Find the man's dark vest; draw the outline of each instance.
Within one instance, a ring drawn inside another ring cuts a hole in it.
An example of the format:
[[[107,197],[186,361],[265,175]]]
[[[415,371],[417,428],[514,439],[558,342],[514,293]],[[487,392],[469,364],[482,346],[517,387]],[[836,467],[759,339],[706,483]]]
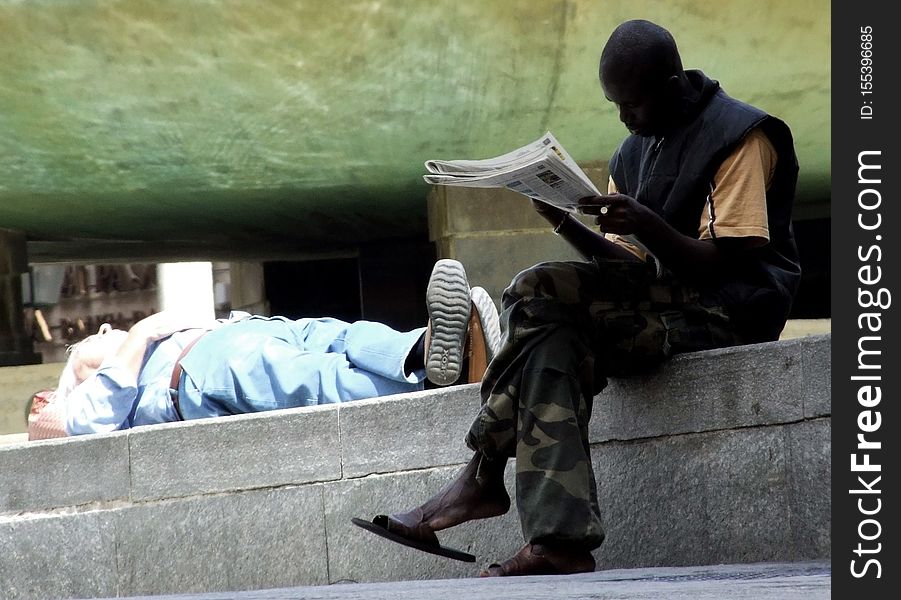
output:
[[[660,139],[632,135],[625,140],[610,161],[611,176],[620,192],[631,196],[660,215],[673,227],[684,235],[696,238],[715,173],[725,158],[733,152],[752,129],[759,128],[773,144],[778,158],[771,185],[766,198],[770,242],[761,247],[743,251],[728,276],[716,280],[702,277],[701,286],[728,308],[736,325],[750,342],[776,339],[785,323],[800,277],[800,267],[792,230],[791,219],[798,169],[791,132],[786,124],[758,109],[728,96],[715,81],[709,79],[699,71],[687,71],[688,78],[701,95],[684,125]]]

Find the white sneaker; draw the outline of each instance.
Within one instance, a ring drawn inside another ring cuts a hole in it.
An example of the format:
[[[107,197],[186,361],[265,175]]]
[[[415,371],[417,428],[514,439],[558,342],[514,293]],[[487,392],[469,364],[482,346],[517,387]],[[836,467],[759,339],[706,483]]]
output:
[[[473,310],[477,313],[481,328],[484,335],[487,348],[487,360],[490,362],[497,354],[500,348],[501,342],[501,331],[498,311],[493,300],[485,289],[479,286],[471,288],[470,293],[473,305]]]

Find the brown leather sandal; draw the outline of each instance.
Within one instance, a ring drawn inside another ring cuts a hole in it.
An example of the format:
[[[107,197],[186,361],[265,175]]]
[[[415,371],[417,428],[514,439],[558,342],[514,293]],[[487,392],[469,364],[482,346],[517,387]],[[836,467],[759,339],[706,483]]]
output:
[[[497,309],[488,292],[483,288],[476,286],[471,288],[470,293],[472,301],[471,314],[468,327],[467,346],[466,354],[468,358],[468,383],[481,383],[488,365],[501,348],[501,331]]]
[[[494,563],[480,573],[480,577],[526,576],[535,575],[560,575],[581,573],[594,571],[596,566],[595,560],[589,551],[583,551],[563,550],[538,544],[526,544],[516,555],[500,564]]]
[[[481,382],[488,365],[488,352],[484,333],[477,312],[473,309],[470,319],[468,331],[467,347],[468,365],[468,383],[476,383]]]

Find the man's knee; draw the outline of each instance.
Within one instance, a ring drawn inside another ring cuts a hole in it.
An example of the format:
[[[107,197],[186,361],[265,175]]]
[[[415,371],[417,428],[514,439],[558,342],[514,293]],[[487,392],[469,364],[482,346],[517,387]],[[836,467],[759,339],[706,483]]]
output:
[[[578,301],[579,292],[586,277],[585,272],[589,267],[589,263],[558,261],[540,263],[518,273],[503,293],[502,302],[504,309],[521,299],[541,298],[559,300],[569,303]]]

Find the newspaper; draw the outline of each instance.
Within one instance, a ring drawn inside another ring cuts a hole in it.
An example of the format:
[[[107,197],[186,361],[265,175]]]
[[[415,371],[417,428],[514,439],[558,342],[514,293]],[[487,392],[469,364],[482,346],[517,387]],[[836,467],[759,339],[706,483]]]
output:
[[[428,174],[422,176],[427,183],[438,185],[451,185],[467,187],[498,188],[503,187],[576,214],[578,202],[581,198],[600,195],[599,191],[550,131],[539,139],[527,145],[497,157],[481,160],[431,160],[424,162]]]
[[[497,157],[481,160],[429,160],[424,163],[428,174],[422,176],[430,184],[468,187],[493,188],[503,187],[578,215],[578,201],[583,198],[601,195],[596,187],[549,130],[539,139],[527,145]],[[617,236],[650,256],[650,251],[634,234]]]

